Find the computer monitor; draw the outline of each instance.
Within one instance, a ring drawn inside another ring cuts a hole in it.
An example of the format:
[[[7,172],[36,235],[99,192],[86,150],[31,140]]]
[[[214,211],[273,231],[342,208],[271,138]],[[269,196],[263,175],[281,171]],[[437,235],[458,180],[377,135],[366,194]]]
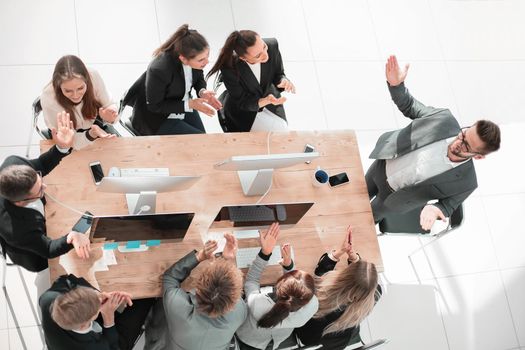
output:
[[[127,201],[129,214],[154,214],[156,206],[156,194],[160,192],[169,192],[179,190],[184,190],[189,188],[200,179],[200,176],[147,176],[143,177],[104,177],[97,189],[98,191],[116,193],[125,193]]]
[[[265,193],[270,188],[274,169],[288,167],[320,157],[318,152],[312,152],[310,153],[297,153],[260,155],[234,156],[224,161],[214,165],[214,169],[221,170],[237,171],[243,191],[246,196],[261,195]]]
[[[212,225],[211,229],[227,229],[232,227],[259,227],[263,228],[269,226],[274,222],[278,222],[282,226],[286,228],[286,225],[293,225],[297,224],[313,205],[313,202],[300,202],[298,203],[282,203],[254,205],[234,205],[222,207]]]
[[[194,213],[160,213],[162,214],[99,216],[94,216],[89,235],[91,241],[96,242],[114,241],[116,242],[131,241],[135,242],[140,241],[162,241],[166,240],[175,241],[182,241],[185,236],[194,216]]]

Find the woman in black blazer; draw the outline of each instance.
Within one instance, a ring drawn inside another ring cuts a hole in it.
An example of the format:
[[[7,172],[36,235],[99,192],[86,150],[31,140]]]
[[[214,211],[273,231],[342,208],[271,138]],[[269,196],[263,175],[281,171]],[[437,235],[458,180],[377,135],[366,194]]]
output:
[[[180,27],[171,37],[154,52],[154,58],[147,70],[134,85],[140,87],[137,92],[132,119],[132,126],[144,135],[195,134],[206,132],[197,110],[212,117],[215,110],[221,108],[221,104],[215,97],[214,92],[206,90],[206,85],[202,69],[208,64],[209,46],[205,38],[195,30],[189,29],[187,24]],[[193,87],[198,97],[193,99],[191,92]]]
[[[242,30],[231,33],[227,39],[215,64],[207,76],[208,78],[219,70],[221,74],[220,78],[224,83],[227,90],[221,97],[224,107],[224,113],[226,128],[228,132],[251,131],[278,130],[287,129],[287,123],[283,104],[287,99],[281,95],[282,90],[295,93],[295,87],[285,76],[281,55],[275,38],[262,39],[256,32],[249,30]]]

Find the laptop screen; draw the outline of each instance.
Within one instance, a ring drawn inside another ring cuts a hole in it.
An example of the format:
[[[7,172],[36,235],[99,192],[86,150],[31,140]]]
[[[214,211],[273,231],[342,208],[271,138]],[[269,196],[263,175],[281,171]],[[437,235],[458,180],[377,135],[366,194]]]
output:
[[[160,240],[182,240],[184,237],[194,217],[194,213],[164,213],[160,214],[132,215],[95,217],[91,229],[90,237],[92,241],[114,241],[118,242],[125,241]]]
[[[305,203],[287,203],[275,204],[253,205],[228,206],[222,207],[219,213],[215,219],[215,223],[226,221],[232,223],[234,227],[243,227],[264,226],[269,225],[274,222],[278,222],[282,225],[292,225],[298,223],[299,221],[313,205],[313,202],[307,202]]]

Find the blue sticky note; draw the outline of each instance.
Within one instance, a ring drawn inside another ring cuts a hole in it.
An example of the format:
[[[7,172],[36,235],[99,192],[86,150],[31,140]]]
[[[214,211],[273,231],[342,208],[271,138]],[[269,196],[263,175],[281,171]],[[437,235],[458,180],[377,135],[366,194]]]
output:
[[[112,243],[106,243],[103,245],[103,249],[106,250],[113,250],[118,248],[118,243],[114,242]]]
[[[161,243],[161,241],[159,240],[149,240],[146,242],[146,246],[151,247],[155,246],[159,246]]]
[[[130,249],[135,248],[139,248],[140,246],[140,242],[142,241],[137,240],[135,241],[128,241],[126,244],[126,248]]]

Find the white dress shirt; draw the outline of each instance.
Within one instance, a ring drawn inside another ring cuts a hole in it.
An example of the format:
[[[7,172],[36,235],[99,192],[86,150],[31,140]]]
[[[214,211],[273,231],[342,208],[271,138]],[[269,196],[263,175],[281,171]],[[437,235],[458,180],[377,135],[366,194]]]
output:
[[[453,162],[447,157],[448,145],[457,138],[453,137],[443,140],[437,141],[395,159],[390,159],[386,160],[386,171],[387,181],[391,188],[396,191],[405,187],[420,183],[432,177],[443,173],[462,164],[464,162]]]
[[[185,94],[182,100],[184,101],[184,106],[185,112],[191,112],[194,110],[189,107],[189,94],[193,83],[192,70],[191,66],[183,64],[182,64],[185,81]],[[171,119],[184,119],[185,115],[184,113],[172,113],[166,118]]]

